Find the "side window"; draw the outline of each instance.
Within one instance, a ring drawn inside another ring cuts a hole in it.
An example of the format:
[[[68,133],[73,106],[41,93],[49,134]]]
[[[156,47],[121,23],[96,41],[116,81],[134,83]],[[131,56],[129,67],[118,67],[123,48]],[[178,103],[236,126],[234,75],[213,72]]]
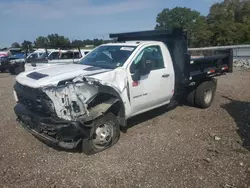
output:
[[[49,59],[53,60],[54,59],[58,59],[59,57],[59,52],[53,52],[49,55]]]
[[[74,52],[73,54],[73,58],[80,58],[80,53],[78,52]]]
[[[161,50],[159,46],[152,46],[144,48],[136,58],[132,64],[130,68],[130,72],[133,73],[134,71],[134,69],[138,69],[142,68],[143,64],[143,61],[150,61],[152,64],[152,69],[150,70],[155,70],[164,68],[164,63],[162,54]]]
[[[66,53],[62,53],[60,57],[60,59],[73,59],[73,52],[64,52]]]
[[[35,53],[31,55],[30,58],[33,59],[37,59],[38,57],[39,56]]]
[[[39,58],[38,57],[36,53],[32,54],[27,58],[30,60],[35,59]]]

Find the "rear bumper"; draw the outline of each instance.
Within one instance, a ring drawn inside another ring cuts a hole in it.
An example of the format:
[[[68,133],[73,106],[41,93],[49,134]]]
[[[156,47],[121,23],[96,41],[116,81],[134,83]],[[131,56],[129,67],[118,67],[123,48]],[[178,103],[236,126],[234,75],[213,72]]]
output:
[[[17,104],[14,108],[15,113],[17,117],[17,119],[24,128],[32,134],[37,137],[51,144],[67,149],[71,149],[76,148],[83,138],[86,138],[88,134],[88,129],[83,127],[78,123],[77,122],[63,121],[59,121],[54,119],[50,117],[45,117],[32,112],[23,105],[21,104]]]
[[[14,69],[19,67],[24,70],[24,64],[22,63],[15,63],[13,64],[9,63],[8,68],[9,72],[14,72],[12,71],[16,70]]]

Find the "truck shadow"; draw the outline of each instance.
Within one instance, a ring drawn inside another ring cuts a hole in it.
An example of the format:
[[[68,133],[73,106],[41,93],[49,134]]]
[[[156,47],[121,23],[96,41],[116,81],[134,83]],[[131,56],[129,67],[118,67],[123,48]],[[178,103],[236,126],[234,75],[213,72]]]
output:
[[[45,145],[55,150],[60,152],[75,153],[82,153],[81,150],[80,146],[79,144],[76,148],[72,149],[65,149],[58,146],[45,141],[41,139],[40,138],[33,135],[34,137]]]
[[[144,122],[149,121],[149,120],[164,114],[174,109],[180,105],[175,104],[170,106],[168,105],[166,105],[152,110],[138,115],[128,120],[127,125],[126,127],[121,127],[121,132],[126,133],[128,129],[129,129],[139,124]]]
[[[225,98],[229,100],[230,100],[230,102],[226,104],[221,105],[221,108],[225,109],[235,121],[238,127],[237,132],[241,138],[243,142],[243,147],[250,151],[250,102],[241,101],[237,101],[225,96],[222,96]]]
[[[180,105],[175,104],[170,106],[169,105],[163,106],[153,110],[136,116],[128,120],[126,128],[122,128],[122,126],[120,132],[126,133],[128,129],[129,129],[139,124],[150,120],[151,119],[164,114],[171,110],[175,109],[175,108]],[[42,139],[33,135],[34,137],[47,146],[55,150],[60,152],[77,153],[82,153],[81,150],[81,144],[77,144],[79,145],[74,149],[65,149],[58,146],[45,141]]]

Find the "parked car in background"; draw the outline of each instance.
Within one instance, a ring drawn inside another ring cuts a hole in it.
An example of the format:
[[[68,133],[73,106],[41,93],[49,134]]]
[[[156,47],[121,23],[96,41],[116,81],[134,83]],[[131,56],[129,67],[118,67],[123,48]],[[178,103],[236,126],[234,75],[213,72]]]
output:
[[[50,49],[46,49],[48,50],[42,49],[40,49],[32,53],[24,59],[20,59],[12,60],[10,61],[9,72],[16,75],[20,73],[21,72],[34,70],[45,67],[49,66],[53,66],[61,64],[68,64],[77,63],[79,62],[81,58],[85,57],[91,50],[70,50]]]
[[[87,49],[83,49],[85,50],[80,50],[83,57],[87,55],[88,53],[92,51],[93,50]]]
[[[69,64],[78,63],[83,56],[81,51],[75,50],[53,50],[47,57],[38,59],[35,60],[30,62],[28,61],[26,61],[25,66],[25,71],[29,71],[34,70],[45,67],[58,65],[61,64]]]
[[[24,55],[19,57],[21,58],[11,58],[9,59],[9,63],[8,67],[9,73],[13,74],[17,74],[16,75],[25,70],[25,64],[27,61],[30,62],[33,60],[35,60],[43,57],[43,55],[47,53],[46,52],[44,49],[39,49],[29,54],[28,53],[22,54]]]
[[[1,52],[0,53],[0,70],[1,72],[5,72],[8,68],[8,64],[9,52],[7,51],[3,51]]]

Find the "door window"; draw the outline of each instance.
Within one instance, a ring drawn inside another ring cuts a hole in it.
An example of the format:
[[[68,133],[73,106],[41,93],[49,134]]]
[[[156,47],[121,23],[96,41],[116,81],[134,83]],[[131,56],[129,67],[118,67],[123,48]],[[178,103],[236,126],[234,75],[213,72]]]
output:
[[[130,68],[130,72],[133,73],[135,69],[141,69],[143,65],[143,61],[150,61],[152,63],[152,67],[151,70],[155,70],[164,68],[164,62],[161,50],[159,46],[151,46],[143,49],[133,62],[133,63]]]
[[[65,52],[61,54],[59,58],[60,59],[73,59],[73,52]]]
[[[32,54],[27,58],[32,59],[37,59],[38,57],[39,56],[35,53],[33,54]]]
[[[74,52],[73,56],[75,57],[72,57],[78,59],[81,58],[81,54],[78,52]]]
[[[48,58],[51,60],[58,59],[59,57],[59,52],[52,52],[49,56]]]

